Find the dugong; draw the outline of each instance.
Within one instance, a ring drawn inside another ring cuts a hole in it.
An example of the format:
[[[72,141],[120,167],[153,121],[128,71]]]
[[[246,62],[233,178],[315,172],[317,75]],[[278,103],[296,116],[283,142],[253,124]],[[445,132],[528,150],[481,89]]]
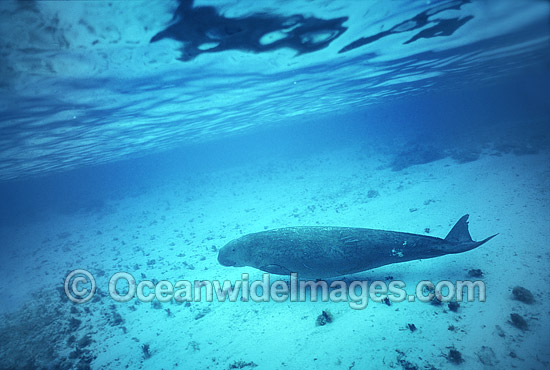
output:
[[[473,241],[468,230],[468,215],[464,215],[455,225],[444,239],[422,235],[400,232],[361,228],[318,226],[289,227],[248,234],[231,241],[219,250],[218,260],[221,265],[238,267],[251,266],[266,272],[283,275],[297,273],[299,277],[314,278],[326,278],[355,273],[390,264],[420,259],[432,258],[448,254],[455,254],[471,250],[478,247],[493,238],[496,234],[481,241]]]

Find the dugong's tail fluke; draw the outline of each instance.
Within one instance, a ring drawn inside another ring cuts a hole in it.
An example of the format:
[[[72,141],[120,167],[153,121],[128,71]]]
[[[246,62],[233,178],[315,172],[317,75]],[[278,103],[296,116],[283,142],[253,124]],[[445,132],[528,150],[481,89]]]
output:
[[[468,221],[469,215],[467,214],[462,217],[459,220],[454,226],[445,238],[446,241],[456,243],[472,242],[473,241],[470,235],[468,228]]]
[[[445,241],[455,244],[461,245],[460,251],[470,250],[478,247],[488,241],[494,237],[499,234],[493,235],[481,241],[477,242],[473,241],[469,232],[468,227],[468,221],[469,215],[467,214],[462,217],[459,220],[454,226],[445,238]]]
[[[485,243],[491,239],[498,235],[498,234],[499,233],[495,234],[483,240],[478,242],[474,242],[474,248],[476,248],[481,245]]]

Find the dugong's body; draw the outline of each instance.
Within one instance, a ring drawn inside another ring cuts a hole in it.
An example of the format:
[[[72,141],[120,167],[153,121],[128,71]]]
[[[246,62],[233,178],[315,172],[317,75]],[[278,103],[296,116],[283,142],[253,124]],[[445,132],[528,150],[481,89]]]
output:
[[[371,229],[321,226],[307,227],[289,227],[245,235],[228,243],[219,252],[218,261],[225,266],[251,266],[270,273],[285,275],[297,272],[299,277],[316,278],[326,278],[359,272],[389,264],[436,257],[448,254],[461,253],[475,248],[492,239],[495,235],[478,242],[472,240],[468,230],[468,215],[464,215],[456,224],[445,239],[408,233]]]

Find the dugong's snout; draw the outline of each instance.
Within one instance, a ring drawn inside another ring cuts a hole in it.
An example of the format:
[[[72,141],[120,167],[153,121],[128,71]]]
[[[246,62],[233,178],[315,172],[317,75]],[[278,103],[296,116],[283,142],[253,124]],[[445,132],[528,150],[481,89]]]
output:
[[[227,244],[219,250],[218,261],[221,265],[226,266],[242,266],[242,264],[238,264],[238,257],[236,241],[234,240]]]
[[[232,259],[231,259],[227,250],[228,249],[223,248],[221,249],[220,250],[218,256],[218,261],[221,265],[226,266],[235,266],[236,262]]]

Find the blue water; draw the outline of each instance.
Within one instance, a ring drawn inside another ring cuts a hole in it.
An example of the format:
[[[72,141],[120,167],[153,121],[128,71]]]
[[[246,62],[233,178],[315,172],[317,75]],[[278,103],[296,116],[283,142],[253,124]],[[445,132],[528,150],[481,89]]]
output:
[[[542,1],[323,2],[301,1],[180,2],[75,2],[7,1],[0,4],[1,51],[0,79],[0,280],[5,284],[1,301],[0,368],[264,369],[513,368],[543,369],[550,367],[550,316],[547,309],[550,257],[547,241],[550,217],[550,5]],[[117,272],[129,272],[137,281],[234,280],[249,272],[251,281],[262,279],[261,271],[250,267],[228,267],[218,264],[218,250],[231,240],[250,233],[290,226],[328,225],[393,230],[443,238],[463,214],[470,214],[470,233],[476,241],[499,232],[495,240],[466,253],[395,264],[344,277],[345,281],[404,280],[410,294],[419,281],[482,280],[487,286],[487,301],[460,302],[460,309],[418,302],[373,303],[361,310],[336,302],[169,302],[118,302],[109,295],[109,279]],[[93,300],[80,304],[71,302],[63,289],[67,274],[76,269],[88,270],[98,282]],[[527,288],[534,295],[534,303],[519,299],[517,286]],[[320,326],[315,323],[331,316],[333,321]]]

